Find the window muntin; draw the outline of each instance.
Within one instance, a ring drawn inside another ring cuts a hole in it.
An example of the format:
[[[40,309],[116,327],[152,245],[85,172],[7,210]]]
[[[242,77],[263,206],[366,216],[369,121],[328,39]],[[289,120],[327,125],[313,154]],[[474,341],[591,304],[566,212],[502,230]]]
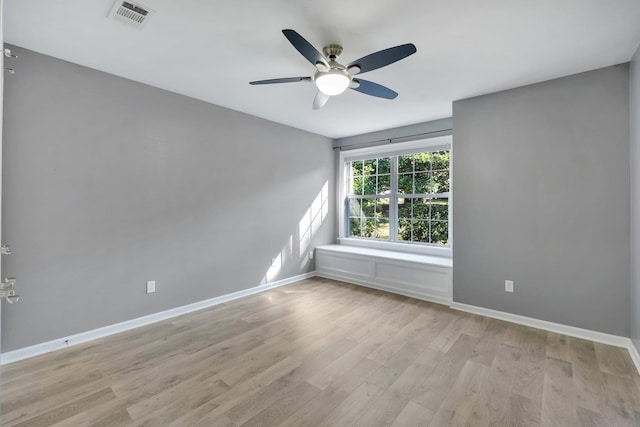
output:
[[[346,237],[428,245],[449,246],[449,203],[450,177],[450,150],[431,151],[426,150],[420,152],[391,156],[370,157],[346,162],[347,180],[347,210]]]

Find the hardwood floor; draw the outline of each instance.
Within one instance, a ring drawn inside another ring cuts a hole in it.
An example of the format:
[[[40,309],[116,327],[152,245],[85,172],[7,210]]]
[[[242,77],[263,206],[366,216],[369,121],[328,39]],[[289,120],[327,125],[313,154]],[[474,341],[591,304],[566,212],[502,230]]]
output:
[[[394,426],[623,426],[640,425],[640,379],[626,350],[451,310],[443,306],[329,280],[315,278],[194,313],[2,367],[1,426]]]

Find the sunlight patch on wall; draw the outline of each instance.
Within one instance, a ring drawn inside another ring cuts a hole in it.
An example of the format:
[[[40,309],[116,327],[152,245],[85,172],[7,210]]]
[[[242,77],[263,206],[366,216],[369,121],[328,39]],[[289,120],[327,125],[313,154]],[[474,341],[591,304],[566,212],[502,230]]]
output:
[[[297,235],[299,238],[297,242],[298,259],[300,262],[299,268],[304,269],[310,260],[313,248],[311,247],[313,239],[318,233],[322,224],[327,218],[329,214],[329,196],[328,181],[326,181],[298,223]],[[286,265],[294,260],[294,235],[290,235],[280,251],[272,257],[271,264],[260,282],[261,285],[273,282],[279,279]]]
[[[329,195],[328,186],[328,181],[326,181],[309,208],[302,217],[299,223],[298,231],[299,239],[299,256],[301,260],[301,267],[309,261],[310,257],[312,239],[318,232],[322,224],[327,217],[329,212],[328,199]]]
[[[279,276],[282,271],[284,266],[289,260],[293,258],[293,235],[290,235],[285,244],[282,248],[272,259],[271,265],[265,274],[265,275],[259,284],[264,284],[272,282],[278,279]]]

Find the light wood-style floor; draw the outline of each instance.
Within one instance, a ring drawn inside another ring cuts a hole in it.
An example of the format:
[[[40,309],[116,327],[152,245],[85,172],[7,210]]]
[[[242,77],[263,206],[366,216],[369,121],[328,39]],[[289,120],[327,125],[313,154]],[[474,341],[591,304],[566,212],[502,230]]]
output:
[[[446,307],[325,279],[312,279],[75,347],[8,365],[2,369],[2,426],[130,426],[395,426],[617,426],[640,425],[640,379],[626,350],[451,310]]]

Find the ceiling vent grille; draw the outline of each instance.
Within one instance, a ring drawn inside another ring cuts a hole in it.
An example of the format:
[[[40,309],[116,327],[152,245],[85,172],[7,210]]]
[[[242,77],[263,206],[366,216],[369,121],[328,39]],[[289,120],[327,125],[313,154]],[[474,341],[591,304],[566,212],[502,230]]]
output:
[[[108,16],[109,17],[140,29],[145,25],[149,18],[153,15],[154,11],[147,7],[135,2],[118,0],[115,3]]]

